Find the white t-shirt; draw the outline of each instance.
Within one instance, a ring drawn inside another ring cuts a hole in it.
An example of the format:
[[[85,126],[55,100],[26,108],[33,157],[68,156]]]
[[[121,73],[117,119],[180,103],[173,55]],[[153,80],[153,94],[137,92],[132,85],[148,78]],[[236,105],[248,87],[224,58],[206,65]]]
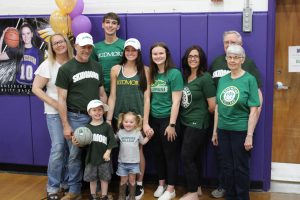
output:
[[[55,83],[57,75],[59,68],[62,65],[57,62],[56,61],[53,65],[47,58],[38,68],[35,72],[35,75],[38,75],[45,78],[49,79],[49,80],[46,86],[46,94],[50,97],[56,100],[58,100],[58,96],[57,89]],[[58,114],[58,111],[47,103],[44,103],[44,113],[49,114]]]
[[[117,139],[119,139],[120,143],[120,147],[119,151],[118,162],[123,163],[140,163],[139,144],[143,142],[144,139],[140,131],[136,130],[134,130],[130,132],[128,132],[124,129],[120,129],[117,133]]]

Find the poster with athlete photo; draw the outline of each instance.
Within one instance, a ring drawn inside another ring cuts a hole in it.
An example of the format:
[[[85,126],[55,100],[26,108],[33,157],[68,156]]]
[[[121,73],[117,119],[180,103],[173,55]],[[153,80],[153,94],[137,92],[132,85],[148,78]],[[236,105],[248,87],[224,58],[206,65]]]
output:
[[[32,94],[31,90],[34,77],[34,73],[37,68],[44,60],[46,49],[46,43],[44,40],[44,35],[40,34],[42,29],[43,31],[49,27],[49,18],[15,18],[13,19],[0,19],[0,32],[1,36],[0,41],[0,95],[30,95]]]

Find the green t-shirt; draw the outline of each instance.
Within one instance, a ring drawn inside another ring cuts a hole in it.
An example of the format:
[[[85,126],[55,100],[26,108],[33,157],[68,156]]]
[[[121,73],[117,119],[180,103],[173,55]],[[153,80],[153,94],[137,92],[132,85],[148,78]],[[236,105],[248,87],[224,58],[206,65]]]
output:
[[[164,118],[170,116],[171,112],[172,102],[172,92],[175,91],[182,91],[183,89],[183,81],[181,73],[178,69],[174,68],[170,69],[165,73],[158,74],[155,78],[154,82],[151,86],[151,114],[153,117],[160,118]]]
[[[218,85],[218,83],[219,79],[225,75],[230,73],[230,69],[228,67],[227,62],[225,58],[226,55],[225,54],[216,58],[213,62],[209,70],[209,71],[211,74],[216,86]],[[247,57],[246,57],[244,62],[242,65],[242,69],[248,72],[255,77],[257,82],[258,88],[262,88],[262,82],[261,77],[256,65],[252,60]]]
[[[93,135],[92,143],[88,146],[87,150],[86,161],[85,159],[86,164],[99,165],[105,162],[103,158],[103,156],[106,150],[114,148],[118,146],[111,126],[105,122],[104,121],[101,125],[95,126],[88,124],[85,126],[88,128],[92,131]]]
[[[186,126],[202,129],[205,129],[209,127],[210,113],[209,115],[207,99],[208,98],[214,97],[216,93],[216,89],[213,81],[210,74],[206,72],[200,76],[188,83],[185,83],[185,88],[184,86],[180,110],[180,118],[182,123]]]
[[[260,106],[260,102],[258,94],[258,89],[256,81],[254,77],[250,73],[246,72],[242,76],[236,79],[231,79],[231,74],[227,74],[219,80],[217,91],[218,117],[218,128],[226,130],[237,131],[246,131],[248,128],[248,122],[250,111],[250,107],[256,107]]]
[[[103,69],[104,79],[104,87],[107,94],[108,96],[110,92],[110,74],[111,68],[115,65],[120,64],[123,53],[124,45],[125,41],[121,39],[118,38],[114,43],[110,44],[108,44],[103,41],[96,43],[92,53],[90,57],[100,63]]]
[[[55,85],[61,88],[68,90],[67,99],[67,107],[73,109],[82,111],[86,110],[87,105],[91,100],[95,99],[99,99],[99,89],[103,84],[103,76],[102,69],[101,65],[93,60],[89,59],[89,61],[85,63],[80,63],[74,58],[69,61],[60,67],[59,71],[57,76]]]
[[[124,113],[129,112],[129,111],[134,112],[143,116],[144,110],[144,92],[140,90],[139,86],[140,82],[139,83],[140,78],[137,72],[134,76],[130,77],[125,77],[123,74],[123,66],[122,66],[119,73],[117,78],[116,89],[116,100],[114,112],[114,118],[117,119],[120,113]]]

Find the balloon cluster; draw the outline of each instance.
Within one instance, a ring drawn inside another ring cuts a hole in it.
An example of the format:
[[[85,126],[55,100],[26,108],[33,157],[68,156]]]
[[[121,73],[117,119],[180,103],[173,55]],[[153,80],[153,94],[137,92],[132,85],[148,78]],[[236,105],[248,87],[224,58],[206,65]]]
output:
[[[71,35],[72,33],[76,37],[79,33],[86,32],[90,33],[92,27],[91,22],[88,17],[87,17],[83,15],[82,14],[84,8],[84,4],[83,0],[55,0],[56,3],[59,8],[59,10],[55,10],[50,16],[50,24],[54,32],[59,33],[61,33],[65,35]]]

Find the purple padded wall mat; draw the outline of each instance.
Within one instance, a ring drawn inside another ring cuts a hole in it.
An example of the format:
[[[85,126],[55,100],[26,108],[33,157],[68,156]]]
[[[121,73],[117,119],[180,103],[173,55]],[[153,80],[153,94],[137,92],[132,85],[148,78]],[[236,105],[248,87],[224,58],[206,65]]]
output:
[[[32,165],[33,163],[32,145],[31,122],[29,99],[29,96],[0,96],[1,113],[0,118],[1,135],[0,144],[0,163],[6,163],[27,164]]]

